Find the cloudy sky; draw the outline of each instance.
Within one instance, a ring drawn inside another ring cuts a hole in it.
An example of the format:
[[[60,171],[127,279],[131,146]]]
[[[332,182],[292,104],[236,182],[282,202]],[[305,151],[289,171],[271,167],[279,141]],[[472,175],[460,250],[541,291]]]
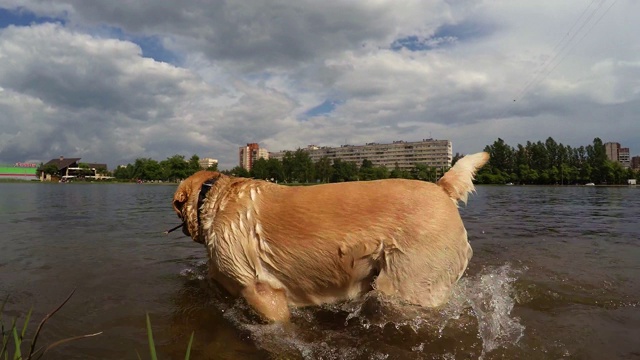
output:
[[[58,156],[81,157],[83,161],[107,163],[110,169],[142,157],[163,160],[175,154],[218,158],[222,169],[237,166],[238,146],[254,141],[272,151],[316,145],[363,144],[367,142],[415,141],[430,137],[452,140],[454,153],[475,153],[500,137],[511,145],[551,138],[570,146],[589,145],[595,136],[630,147],[632,156],[640,154],[640,33],[640,2],[635,0],[446,0],[322,0],[266,0],[226,1],[180,0],[95,1],[0,0],[0,163],[47,161]]]

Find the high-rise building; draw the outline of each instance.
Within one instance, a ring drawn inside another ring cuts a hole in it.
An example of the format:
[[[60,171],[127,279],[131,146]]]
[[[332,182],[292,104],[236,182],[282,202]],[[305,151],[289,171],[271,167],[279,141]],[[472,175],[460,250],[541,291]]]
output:
[[[607,157],[610,161],[619,162],[623,167],[627,168],[631,166],[630,152],[630,148],[623,148],[619,143],[615,142],[608,142],[604,144]]]
[[[423,139],[425,140],[413,142],[397,141],[385,144],[373,143],[368,143],[364,145],[343,145],[339,147],[321,147],[312,144],[302,150],[308,152],[312,161],[316,162],[325,157],[358,163],[359,166],[364,159],[371,161],[374,166],[384,166],[391,170],[397,166],[401,169],[411,169],[417,164],[424,164],[432,167],[441,168],[450,167],[452,162],[452,143],[448,140]],[[269,153],[270,157],[282,160],[287,151]]]
[[[218,162],[218,160],[217,159],[209,158],[203,158],[198,161],[199,165],[202,169],[207,169],[217,164]]]
[[[631,168],[635,170],[640,170],[640,156],[635,156],[631,158]]]
[[[269,154],[268,150],[264,148],[260,148],[257,143],[249,143],[243,147],[239,147],[239,165],[248,171],[251,170],[255,161],[260,158],[269,159]]]
[[[624,168],[629,168],[631,164],[630,163],[630,149],[628,148],[621,148],[619,149],[618,160]]]
[[[615,161],[615,162],[619,161],[619,157],[618,159],[619,154],[620,144],[616,142],[608,142],[604,144],[607,157],[610,161]]]

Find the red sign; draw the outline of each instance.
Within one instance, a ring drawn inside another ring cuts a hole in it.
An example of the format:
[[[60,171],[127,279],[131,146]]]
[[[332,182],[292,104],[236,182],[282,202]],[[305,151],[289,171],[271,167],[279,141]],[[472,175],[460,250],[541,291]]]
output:
[[[15,167],[30,168],[35,168],[39,165],[33,163],[29,163],[17,162],[16,164],[15,162]]]

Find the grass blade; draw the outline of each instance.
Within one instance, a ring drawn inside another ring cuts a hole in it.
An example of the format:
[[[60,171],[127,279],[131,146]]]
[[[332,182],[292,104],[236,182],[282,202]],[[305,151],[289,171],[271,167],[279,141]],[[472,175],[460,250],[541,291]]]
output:
[[[147,328],[149,345],[150,355],[152,360],[157,360],[155,345],[152,332],[150,318],[148,312],[146,315]]]
[[[24,339],[25,333],[30,320],[31,314],[32,316],[33,307],[31,307],[31,308],[27,314],[23,327],[21,334],[21,339]]]
[[[97,332],[99,333],[81,335],[60,340],[55,342],[50,345],[44,350],[40,356],[40,357],[44,356],[45,353],[51,349],[64,343],[72,341],[96,336],[102,334],[102,332]]]
[[[189,360],[190,356],[191,348],[194,337],[194,332],[192,332],[188,346],[186,351],[185,360]]]
[[[71,292],[65,300],[54,310],[50,313],[47,314],[40,323],[34,335],[31,345],[29,354],[27,358],[30,359],[34,353],[35,348],[37,341],[37,339],[42,329],[42,328],[49,318],[50,318],[66,304],[75,292],[75,289],[71,291]]]
[[[22,359],[21,348],[21,341],[18,335],[17,329],[16,328],[14,323],[13,330],[13,334],[15,346],[15,351],[13,359],[16,360],[20,360]]]
[[[11,326],[8,331],[7,329],[7,334],[4,333],[4,326],[2,326],[3,332],[3,346],[1,352],[0,350],[0,355],[3,354],[5,355],[5,359],[8,359],[8,353],[9,353],[7,349],[10,337],[8,334],[15,328],[15,324],[16,320],[15,317],[12,322]]]

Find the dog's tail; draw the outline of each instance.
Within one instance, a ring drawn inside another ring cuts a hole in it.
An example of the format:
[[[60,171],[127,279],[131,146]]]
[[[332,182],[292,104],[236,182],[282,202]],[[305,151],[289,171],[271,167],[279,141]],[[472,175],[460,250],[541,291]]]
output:
[[[468,155],[457,161],[451,169],[445,173],[443,177],[438,180],[437,184],[445,190],[456,204],[460,201],[464,202],[466,204],[469,193],[473,192],[475,188],[472,181],[477,170],[483,166],[489,159],[489,154],[485,152],[481,152],[472,155]]]

